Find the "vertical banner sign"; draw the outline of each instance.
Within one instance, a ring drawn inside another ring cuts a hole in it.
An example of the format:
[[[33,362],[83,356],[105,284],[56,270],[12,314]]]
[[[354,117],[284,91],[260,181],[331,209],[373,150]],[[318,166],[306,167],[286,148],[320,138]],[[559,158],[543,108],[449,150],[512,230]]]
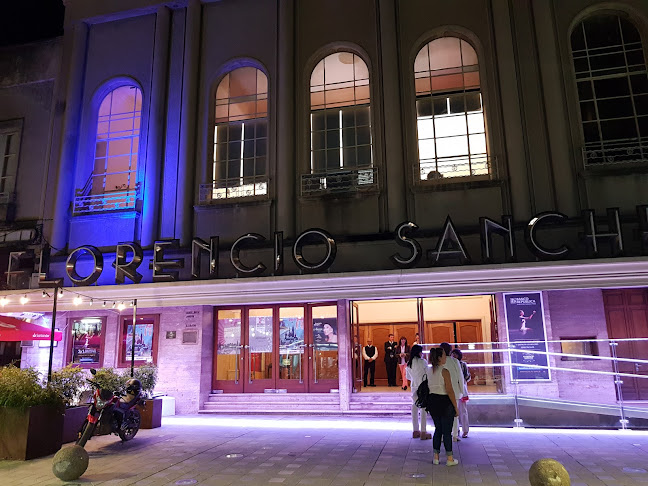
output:
[[[550,380],[549,368],[536,368],[536,366],[548,367],[547,345],[541,292],[526,292],[524,293],[504,293],[506,319],[510,351],[510,357],[512,368],[512,381],[524,381]]]

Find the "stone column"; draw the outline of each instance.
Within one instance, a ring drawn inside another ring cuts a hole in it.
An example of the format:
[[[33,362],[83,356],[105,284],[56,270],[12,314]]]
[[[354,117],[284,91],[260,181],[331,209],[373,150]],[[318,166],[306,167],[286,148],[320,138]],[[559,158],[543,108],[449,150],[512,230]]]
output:
[[[170,11],[162,5],[157,12],[156,19],[151,88],[150,89],[147,140],[146,163],[143,186],[143,198],[141,240],[141,246],[150,247],[158,237],[161,173],[163,162],[163,154],[165,127],[165,106],[170,29]]]
[[[349,300],[338,300],[337,305],[338,358],[339,390],[340,410],[345,411],[349,410],[349,404],[351,396],[353,383],[352,355],[351,352],[352,347],[351,342],[351,334],[349,316]]]
[[[180,244],[185,247],[190,243],[192,230],[194,194],[194,172],[195,156],[197,100],[200,48],[200,40],[202,9],[200,0],[188,0],[185,28],[184,63],[182,78],[182,91],[178,170],[175,233],[175,237],[180,239]]]
[[[275,78],[276,88],[273,93],[276,98],[272,105],[276,107],[275,137],[276,143],[276,162],[274,167],[276,184],[275,231],[283,231],[286,238],[295,238],[296,200],[299,188],[299,174],[296,174],[295,147],[295,113],[294,106],[297,98],[294,89],[295,85],[294,58],[294,0],[282,0],[277,2],[279,10],[277,32],[278,37],[277,70]]]
[[[65,109],[63,120],[63,132],[57,173],[52,232],[50,243],[54,249],[64,249],[67,244],[69,226],[70,206],[74,197],[74,179],[80,127],[85,70],[88,32],[88,27],[84,22],[79,22],[72,27],[72,45],[67,76],[67,86],[65,90],[65,99],[61,100]]]

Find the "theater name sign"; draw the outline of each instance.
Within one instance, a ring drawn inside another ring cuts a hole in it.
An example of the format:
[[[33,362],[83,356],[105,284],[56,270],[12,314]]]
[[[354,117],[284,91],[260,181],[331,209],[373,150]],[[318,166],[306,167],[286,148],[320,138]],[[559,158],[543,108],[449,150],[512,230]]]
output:
[[[303,232],[294,241],[291,251],[293,259],[300,270],[307,273],[318,273],[326,270],[333,264],[337,251],[336,240],[328,233],[318,227]],[[624,255],[624,246],[619,208],[608,208],[608,228],[601,232],[595,221],[595,211],[587,209],[582,212],[583,234],[580,241],[586,246],[589,259],[598,257],[600,244],[610,244],[612,256]],[[530,219],[523,230],[526,247],[540,260],[558,260],[567,258],[571,250],[566,244],[550,249],[539,242],[538,233],[543,228],[558,227],[569,219],[566,215],[556,212],[543,212]],[[75,285],[90,285],[97,282],[104,269],[103,254],[95,246],[85,245],[72,250],[66,261],[66,274]],[[503,239],[507,263],[517,261],[517,255],[512,217],[504,215],[500,223],[483,216],[479,220],[482,263],[494,263],[492,238],[495,234]],[[473,263],[449,215],[434,249],[428,250],[426,256],[433,266],[449,260],[463,264]],[[199,238],[193,238],[191,249],[191,279],[218,279],[219,236],[214,236],[207,242]],[[112,265],[115,270],[115,284],[123,284],[128,279],[137,284],[144,278],[137,270],[144,260],[142,247],[137,242],[123,242],[116,245],[115,260]],[[169,258],[166,252],[180,249],[178,240],[155,241],[150,268],[153,282],[178,281],[179,269],[184,267],[184,259]],[[395,243],[404,249],[390,257],[395,267],[403,269],[415,267],[424,255],[421,245],[413,236],[418,227],[414,222],[403,222],[395,229],[394,236]],[[242,263],[240,256],[242,250],[261,247],[266,240],[261,234],[249,233],[238,238],[231,247],[229,253],[230,261],[239,276],[259,276],[267,270],[262,262],[252,267]],[[648,254],[648,205],[637,206],[638,223],[642,254]],[[283,232],[274,232],[273,275],[283,275],[284,268]],[[325,247],[324,254],[316,261],[306,259],[302,251],[306,245],[317,245]],[[92,270],[86,277],[77,273],[77,262],[82,258],[92,258]],[[209,257],[208,272],[201,272],[203,256]]]

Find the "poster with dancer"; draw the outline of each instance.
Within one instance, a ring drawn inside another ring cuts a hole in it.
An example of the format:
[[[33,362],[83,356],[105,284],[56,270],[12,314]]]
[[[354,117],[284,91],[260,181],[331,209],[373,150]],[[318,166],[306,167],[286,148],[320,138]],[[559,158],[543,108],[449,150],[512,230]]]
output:
[[[528,292],[524,293],[504,293],[506,319],[510,351],[510,360],[512,367],[512,381],[527,381],[550,380],[550,371],[546,368],[539,368],[535,366],[548,367],[548,362],[546,334],[541,292]]]

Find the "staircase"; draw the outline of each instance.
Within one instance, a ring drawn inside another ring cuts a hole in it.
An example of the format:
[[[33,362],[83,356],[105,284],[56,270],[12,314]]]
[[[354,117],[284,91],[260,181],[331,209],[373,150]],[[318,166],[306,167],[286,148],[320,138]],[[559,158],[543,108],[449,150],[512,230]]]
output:
[[[340,414],[339,394],[334,393],[240,393],[221,394],[210,394],[199,413],[248,414],[294,414],[317,415]]]

